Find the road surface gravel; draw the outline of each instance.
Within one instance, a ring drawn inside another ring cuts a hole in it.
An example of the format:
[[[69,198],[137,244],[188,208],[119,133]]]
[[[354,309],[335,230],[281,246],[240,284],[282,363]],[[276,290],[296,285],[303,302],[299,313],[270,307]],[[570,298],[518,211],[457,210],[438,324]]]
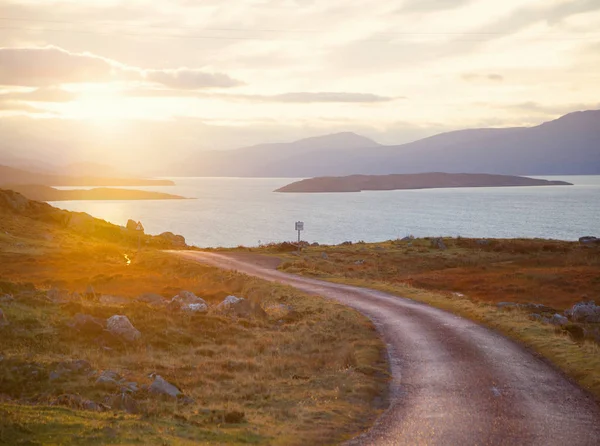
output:
[[[254,262],[252,258],[194,251],[173,251],[180,255],[205,263],[292,286],[302,291],[332,299],[357,309],[373,321],[387,344],[392,375],[390,406],[369,431],[346,444],[356,445],[600,445],[600,406],[590,395],[571,382],[549,364],[518,344],[476,323],[431,306],[375,290],[331,283],[284,273],[273,269],[268,262]]]

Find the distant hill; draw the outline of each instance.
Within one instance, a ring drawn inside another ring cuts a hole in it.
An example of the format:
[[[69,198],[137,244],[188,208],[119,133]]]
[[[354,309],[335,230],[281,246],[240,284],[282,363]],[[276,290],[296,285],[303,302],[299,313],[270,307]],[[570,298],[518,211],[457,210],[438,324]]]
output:
[[[0,185],[29,185],[33,184],[37,185],[54,186],[144,186],[167,185],[174,185],[174,182],[169,180],[160,180],[133,178],[114,178],[98,176],[77,176],[59,175],[33,172],[6,166],[0,165]]]
[[[184,199],[185,197],[165,193],[127,189],[109,188],[95,188],[87,190],[60,190],[48,186],[34,185],[11,185],[13,186],[2,186],[22,194],[31,200],[42,201],[59,201],[82,200],[154,200],[177,199]]]
[[[342,177],[319,177],[295,182],[276,190],[276,192],[294,192],[305,193],[328,192],[352,192],[384,190],[417,189],[474,187],[502,187],[525,186],[546,186],[569,185],[573,184],[562,181],[552,181],[515,176],[483,174],[452,174],[435,172],[433,173],[382,175],[354,175]]]
[[[541,175],[600,174],[600,109],[572,113],[534,127],[471,129],[444,133],[403,145],[385,146],[351,132],[306,139],[290,143],[267,144],[229,151],[201,152],[175,169],[178,175],[265,177],[306,177],[360,174],[373,175],[440,171],[454,173],[486,173],[516,175]]]

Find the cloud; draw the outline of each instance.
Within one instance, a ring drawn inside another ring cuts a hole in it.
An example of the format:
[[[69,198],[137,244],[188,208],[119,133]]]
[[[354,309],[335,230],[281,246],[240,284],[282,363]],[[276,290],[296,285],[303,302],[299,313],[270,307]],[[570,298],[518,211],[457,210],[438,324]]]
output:
[[[501,82],[504,80],[504,76],[494,73],[484,74],[470,73],[466,73],[461,76],[464,81],[471,82],[488,81],[497,82]]]
[[[412,13],[413,12],[434,12],[458,8],[471,2],[473,0],[407,0],[397,12],[401,13],[406,12]]]
[[[4,111],[13,112],[25,112],[29,114],[49,113],[53,114],[53,112],[21,102],[17,101],[4,101],[0,100],[0,112]]]
[[[0,90],[0,101],[14,100],[21,101],[44,102],[68,102],[77,98],[78,94],[55,87],[43,87],[30,91],[8,92],[4,93]]]
[[[113,60],[105,58],[89,53],[73,53],[55,46],[48,46],[41,48],[0,48],[0,85],[48,87],[71,83],[125,81],[144,81],[159,84],[176,89],[227,88],[241,85],[241,82],[221,73],[207,73],[197,69],[184,68],[174,69],[154,69],[146,70],[125,65]]]
[[[218,99],[238,101],[272,103],[372,103],[387,102],[399,99],[405,99],[405,97],[390,97],[367,93],[337,92],[293,92],[270,95],[238,94],[218,93],[204,93],[195,91],[156,89],[138,89],[126,91],[122,94],[132,97],[191,97],[209,99]]]
[[[243,82],[233,79],[225,74],[217,73],[208,73],[193,69],[185,68],[181,68],[174,70],[147,70],[143,72],[143,76],[146,80],[167,86],[174,89],[193,90],[207,88],[228,88],[243,85]]]

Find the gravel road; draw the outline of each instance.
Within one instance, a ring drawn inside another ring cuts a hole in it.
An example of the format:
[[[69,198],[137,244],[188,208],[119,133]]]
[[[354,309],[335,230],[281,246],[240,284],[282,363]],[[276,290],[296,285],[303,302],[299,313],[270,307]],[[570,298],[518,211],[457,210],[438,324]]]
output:
[[[391,406],[369,431],[351,441],[348,445],[570,445],[600,445],[600,407],[590,396],[568,380],[558,371],[518,344],[473,322],[427,305],[374,290],[331,283],[283,273],[270,268],[268,263],[253,262],[253,258],[192,251],[174,251],[180,255],[222,268],[235,270],[267,280],[285,283],[305,292],[337,300],[356,309],[370,318],[377,326],[388,347],[393,378],[391,384]]]

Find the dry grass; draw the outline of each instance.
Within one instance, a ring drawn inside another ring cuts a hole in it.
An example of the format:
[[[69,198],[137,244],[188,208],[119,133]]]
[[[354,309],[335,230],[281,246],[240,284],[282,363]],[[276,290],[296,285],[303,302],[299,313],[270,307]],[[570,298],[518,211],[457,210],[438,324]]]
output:
[[[329,444],[345,440],[368,428],[386,404],[387,368],[384,347],[371,323],[359,313],[330,301],[300,293],[294,289],[202,265],[152,249],[136,251],[96,237],[82,236],[48,222],[0,216],[0,287],[15,294],[15,301],[0,304],[11,324],[0,329],[0,442],[36,444],[240,444],[244,443],[293,444]],[[273,319],[231,319],[212,312],[205,314],[170,313],[133,301],[122,305],[104,304],[84,299],[62,304],[49,303],[44,293],[50,286],[81,292],[91,283],[98,294],[110,294],[132,298],[146,291],[169,297],[186,288],[213,304],[232,293],[262,304],[281,303],[294,307],[294,316],[283,321]],[[93,385],[95,378],[86,377],[49,381],[48,374],[58,362],[73,359],[87,359],[96,371],[111,369],[142,385],[151,383],[150,373],[157,373],[180,388],[195,401],[190,404],[157,398],[143,390],[135,394],[141,414],[131,415],[121,412],[92,412],[54,405],[62,394],[76,395],[102,403],[113,394]],[[125,314],[142,333],[141,343],[105,348],[67,326],[75,312],[106,318],[114,314]],[[241,411],[245,414],[243,423],[225,423],[224,414]],[[123,255],[127,253],[133,262],[128,266]],[[36,370],[32,377],[23,370]]]
[[[324,246],[304,248],[300,256],[284,255],[285,262],[279,268],[285,271],[332,281],[377,289],[424,302],[480,322],[522,343],[549,360],[573,379],[600,399],[600,347],[590,341],[583,342],[571,339],[564,331],[553,326],[530,320],[522,311],[500,311],[495,303],[505,301],[542,303],[558,310],[564,309],[583,299],[592,299],[600,294],[600,253],[598,248],[587,248],[573,242],[538,240],[488,240],[486,245],[470,239],[444,239],[447,250],[433,249],[427,239],[408,242],[393,241],[371,244],[360,243],[347,246]]]

